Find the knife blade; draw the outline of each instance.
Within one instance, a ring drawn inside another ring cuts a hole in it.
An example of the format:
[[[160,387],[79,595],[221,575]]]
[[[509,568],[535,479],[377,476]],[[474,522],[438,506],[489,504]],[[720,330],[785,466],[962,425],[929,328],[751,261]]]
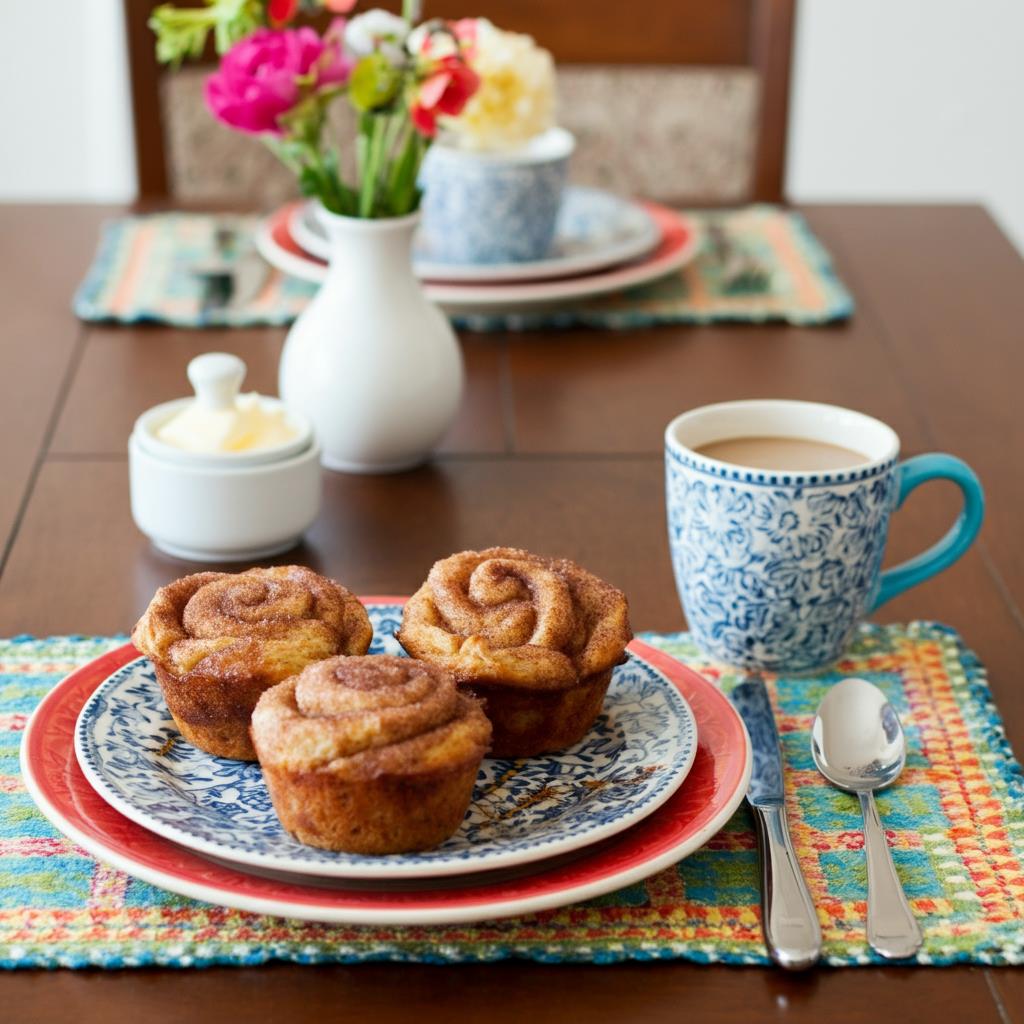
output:
[[[758,677],[749,677],[732,690],[731,699],[744,722],[751,740],[753,766],[746,798],[753,811],[757,829],[761,877],[762,919],[765,942],[772,960],[784,968],[798,970],[812,966],[820,957],[822,938],[817,915],[799,865],[789,832],[785,809],[783,768],[777,728],[764,681]]]

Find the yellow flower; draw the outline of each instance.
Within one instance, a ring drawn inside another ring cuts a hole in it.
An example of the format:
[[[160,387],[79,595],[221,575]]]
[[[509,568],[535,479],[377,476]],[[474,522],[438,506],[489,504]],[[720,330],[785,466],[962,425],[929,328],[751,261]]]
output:
[[[468,148],[491,150],[516,147],[553,126],[555,114],[555,71],[552,56],[529,36],[500,30],[485,18],[475,22],[475,37],[469,44],[469,64],[481,79],[480,86],[459,117],[445,119],[444,126],[460,144]]]

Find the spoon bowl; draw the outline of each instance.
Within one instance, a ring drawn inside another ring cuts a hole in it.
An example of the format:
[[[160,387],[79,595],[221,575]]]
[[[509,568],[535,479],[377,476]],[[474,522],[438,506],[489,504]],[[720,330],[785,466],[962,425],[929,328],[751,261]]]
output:
[[[821,774],[836,787],[858,794],[864,822],[864,844],[868,875],[867,930],[869,944],[885,958],[901,959],[912,956],[923,944],[923,936],[910,907],[896,871],[872,792],[890,786],[903,770],[906,758],[906,741],[897,713],[880,690],[866,680],[851,678],[834,685],[822,700],[812,727],[812,757]]]
[[[839,788],[852,792],[885,788],[896,780],[905,766],[906,754],[905,738],[897,714],[881,691],[866,680],[850,678],[832,687],[820,704],[812,729],[812,755],[818,769],[825,778]]]

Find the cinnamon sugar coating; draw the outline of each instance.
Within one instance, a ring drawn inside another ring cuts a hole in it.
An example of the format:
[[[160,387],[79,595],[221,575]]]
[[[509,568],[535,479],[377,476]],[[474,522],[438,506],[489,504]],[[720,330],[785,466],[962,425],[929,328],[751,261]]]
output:
[[[133,630],[132,643],[153,661],[167,704],[181,732],[192,744],[219,756],[256,760],[248,731],[252,711],[263,690],[300,671],[309,663],[340,654],[363,655],[372,640],[372,628],[366,611],[355,596],[340,585],[300,565],[253,569],[237,574],[206,572],[183,577],[160,589]]]
[[[568,559],[546,558],[516,548],[496,547],[455,554],[434,564],[425,583],[407,603],[397,638],[412,656],[448,667],[460,681],[488,681],[537,688],[565,688],[576,684],[580,679],[602,672],[619,662],[632,635],[625,595]]]
[[[365,853],[403,852],[436,846],[455,831],[466,813],[479,766],[491,737],[491,726],[475,698],[457,691],[454,679],[443,669],[410,659],[385,656],[336,657],[312,665],[262,694],[252,717],[251,734],[276,811],[284,827],[302,842],[324,848]]]
[[[397,638],[412,656],[449,669],[462,686],[485,699],[486,711],[494,726],[493,756],[517,757],[558,750],[579,741],[597,718],[614,666],[624,660],[625,648],[631,638],[627,600],[620,591],[569,560],[539,556],[520,549],[499,547],[455,554],[434,564],[426,581],[406,605]]]

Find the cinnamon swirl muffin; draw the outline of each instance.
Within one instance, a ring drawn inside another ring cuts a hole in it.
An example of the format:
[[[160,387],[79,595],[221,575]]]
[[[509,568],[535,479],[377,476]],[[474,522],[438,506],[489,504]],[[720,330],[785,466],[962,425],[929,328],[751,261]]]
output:
[[[614,666],[625,659],[625,647],[632,637],[625,595],[569,560],[541,557],[519,549],[499,547],[459,553],[435,563],[425,583],[407,603],[397,637],[409,655],[451,670],[460,686],[482,698],[493,729],[492,756],[521,757],[560,750],[579,741],[592,726],[601,709]]]
[[[477,700],[457,691],[453,678],[441,668],[406,658],[383,656],[349,658],[338,657],[307,666],[300,674],[263,693],[252,716],[251,733],[272,801],[282,825],[302,843],[332,850],[368,854],[383,854],[424,850],[438,845],[456,831],[466,812],[482,758],[490,740],[491,728]]]
[[[263,690],[302,670],[307,664],[337,655],[363,655],[373,639],[368,614],[356,597],[338,584],[300,566],[255,568],[239,574],[205,572],[184,577],[160,589],[131,634],[134,645],[152,660],[168,707],[182,735],[197,747],[215,755],[246,760],[257,759],[248,731],[252,712]]]

